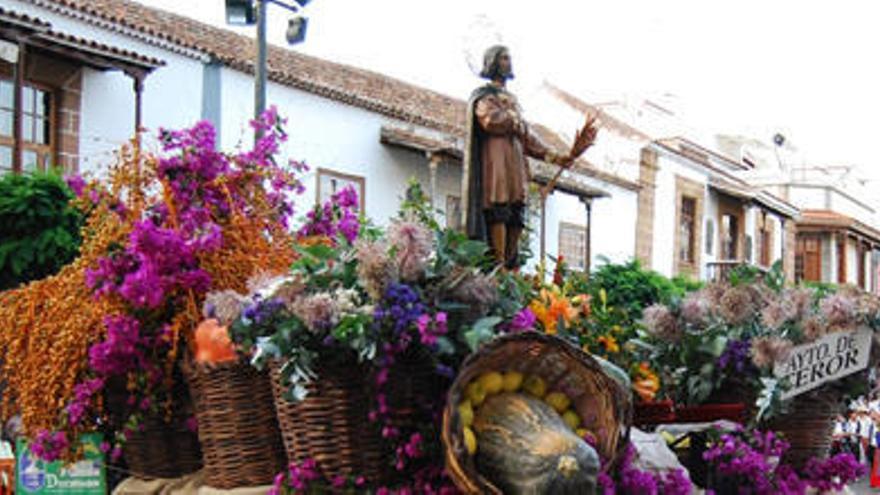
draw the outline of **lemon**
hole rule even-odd
[[[542,378],[534,375],[530,375],[523,381],[523,390],[536,398],[543,398],[546,393],[546,384]]]
[[[463,436],[466,449],[468,454],[472,455],[476,452],[477,448],[477,443],[476,438],[474,433],[470,427],[463,427]]]
[[[571,400],[563,393],[559,392],[550,392],[544,399],[545,402],[552,407],[557,413],[561,413],[567,409],[568,409],[571,404]]]
[[[503,378],[501,373],[493,371],[482,374],[478,379],[478,381],[484,389],[487,395],[494,395],[501,391],[503,387]]]
[[[460,420],[463,426],[468,427],[473,423],[474,416],[474,412],[470,400],[465,400],[460,403],[458,407],[458,411]]]
[[[569,409],[562,414],[562,419],[572,430],[576,430],[581,423],[581,419],[575,411]]]
[[[473,381],[467,386],[465,390],[465,394],[466,398],[470,401],[471,405],[475,407],[479,407],[486,398],[486,390],[479,381]]]
[[[504,391],[509,392],[514,392],[518,391],[521,386],[523,381],[523,374],[515,371],[512,371],[504,373],[503,378],[503,383],[502,387]]]

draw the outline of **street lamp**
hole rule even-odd
[[[289,21],[286,38],[290,45],[304,41],[308,19],[301,14],[301,10],[312,0],[226,0],[226,13],[227,23],[233,25],[257,25],[257,49],[255,67],[255,94],[254,117],[259,118],[265,110],[266,104],[267,45],[266,25],[267,21],[267,4],[271,3],[290,11],[295,15]],[[256,134],[255,139],[260,137]]]

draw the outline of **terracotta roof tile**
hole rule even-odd
[[[36,29],[44,30],[49,28],[50,24],[38,18],[30,16],[26,14],[16,12],[0,6],[0,19],[4,19],[17,24],[23,24]]]
[[[98,42],[88,39],[60,32],[51,29],[48,31],[38,36],[55,43],[68,44],[80,50],[91,52],[112,58],[124,60],[134,64],[150,68],[154,68],[164,66],[165,62],[157,58],[143,55],[133,51]]]
[[[131,64],[148,68],[154,68],[166,64],[161,60],[153,57],[149,57],[132,51],[59,31],[53,28],[50,23],[38,18],[6,8],[0,7],[0,21],[27,26],[34,31],[30,39],[43,40],[51,44],[57,44],[69,46],[77,50],[113,59],[122,60]]]
[[[803,210],[797,223],[799,228],[811,231],[820,231],[830,229],[845,229],[865,236],[876,242],[880,242],[880,230],[872,226],[846,215],[830,210]]]
[[[448,131],[462,131],[466,102],[377,73],[316,58],[276,46],[270,46],[268,55],[269,75],[271,80],[409,122]],[[130,0],[28,0],[34,3],[51,7],[64,7],[191,49],[203,52],[229,66],[252,74],[255,44],[253,39],[179,15],[140,4]]]

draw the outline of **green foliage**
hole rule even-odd
[[[613,264],[603,257],[602,264],[591,276],[589,282],[584,279],[581,291],[590,294],[594,303],[602,298],[600,292],[605,291],[606,305],[625,313],[627,319],[631,322],[639,319],[643,310],[650,305],[657,303],[667,303],[680,298],[687,292],[699,288],[699,284],[683,278],[669,279],[654,271],[643,269],[638,259],[620,264]]]
[[[414,216],[417,220],[435,231],[441,229],[436,219],[442,212],[431,205],[431,199],[424,191],[420,183],[415,178],[411,178],[408,183],[404,198],[402,200],[399,210],[399,216],[403,217],[409,215]]]
[[[61,177],[54,174],[39,173],[30,175],[8,174],[0,178],[0,290],[10,289],[24,283],[54,274],[78,255],[80,242],[80,229],[83,219],[79,211],[68,204],[74,195]]]

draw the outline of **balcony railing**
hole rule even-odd
[[[728,281],[731,272],[735,269],[743,267],[749,267],[755,269],[763,275],[769,272],[768,268],[749,262],[742,260],[722,260],[706,263],[707,269],[707,278],[711,281],[721,282]]]

